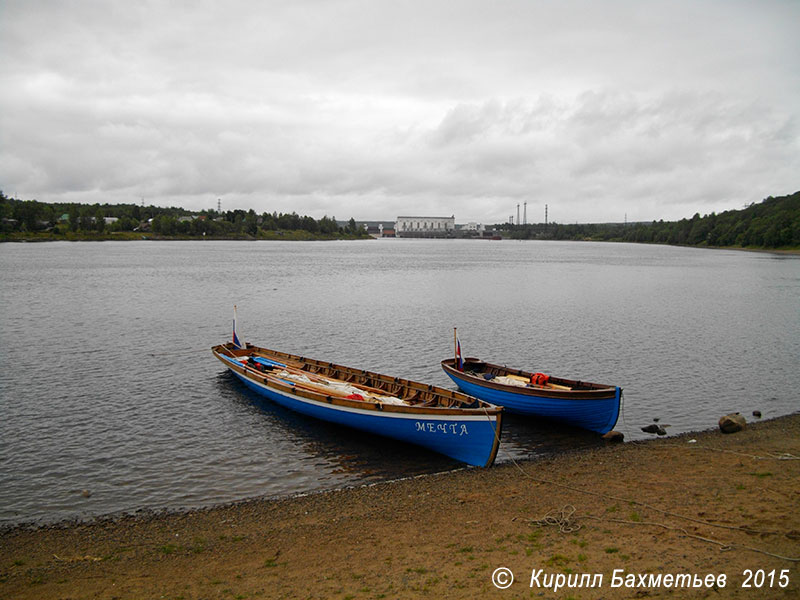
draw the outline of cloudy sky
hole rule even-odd
[[[224,207],[362,219],[393,219],[399,215],[456,216],[456,222],[504,222],[526,201],[529,222],[543,221],[545,203],[551,220],[564,223],[675,219],[729,209],[800,190],[800,5],[797,0],[452,0],[132,1],[0,0],[0,187],[7,195],[50,202],[132,202],[198,209]]]

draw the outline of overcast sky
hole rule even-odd
[[[455,216],[457,222],[504,223],[526,201],[528,222],[543,222],[546,203],[551,221],[566,223],[676,219],[730,209],[800,189],[800,1],[604,0],[236,1],[82,1],[0,0],[0,187],[7,195],[49,202],[141,203],[199,209],[221,207],[286,212],[321,217],[394,220],[398,215]]]

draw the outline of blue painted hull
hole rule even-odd
[[[537,392],[536,388],[522,388],[514,386],[497,384],[454,369],[451,359],[442,362],[444,371],[464,393],[505,408],[508,412],[529,416],[542,417],[603,434],[613,429],[618,419],[621,401],[622,388],[613,386],[582,392]]]
[[[276,385],[263,378],[255,377],[229,358],[221,355],[215,351],[215,355],[226,364],[231,372],[249,388],[276,403],[296,412],[322,420],[424,447],[470,465],[479,466],[490,466],[494,460],[499,442],[501,423],[501,414],[496,406],[489,410],[467,409],[461,411],[447,409],[438,411],[430,408],[414,411],[412,407],[399,408],[387,406],[376,410],[374,405],[360,408],[357,402],[338,402],[329,396],[309,394],[299,394],[288,385]]]

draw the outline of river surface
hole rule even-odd
[[[739,410],[751,422],[753,409],[771,419],[800,409],[800,257],[771,254],[640,245],[598,243],[389,239],[351,242],[139,242],[1,244],[0,255],[0,524],[53,521],[151,509],[169,509],[212,505],[250,497],[283,496],[460,468],[460,464],[431,452],[299,416],[259,398],[234,379],[210,353],[210,346],[229,340],[233,305],[238,304],[241,336],[257,345],[453,388],[438,363],[452,354],[453,327],[457,327],[465,355],[562,376],[624,387],[624,411],[616,427],[631,441],[651,437],[639,429],[657,419],[670,435],[716,427],[720,415]],[[513,417],[506,419],[498,461],[517,460],[601,444],[595,434]]]

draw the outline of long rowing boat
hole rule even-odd
[[[619,415],[622,388],[618,387],[549,376],[493,364],[474,358],[467,358],[462,361],[460,357],[446,359],[441,362],[443,370],[463,392],[480,399],[503,407],[510,412],[524,415],[543,417],[604,434],[611,430],[616,423]]]
[[[233,341],[212,347],[212,354],[250,389],[291,410],[320,419],[421,446],[471,465],[487,467],[493,463],[499,446],[502,424],[502,409],[489,403],[452,390],[408,380],[241,343],[235,332]]]

